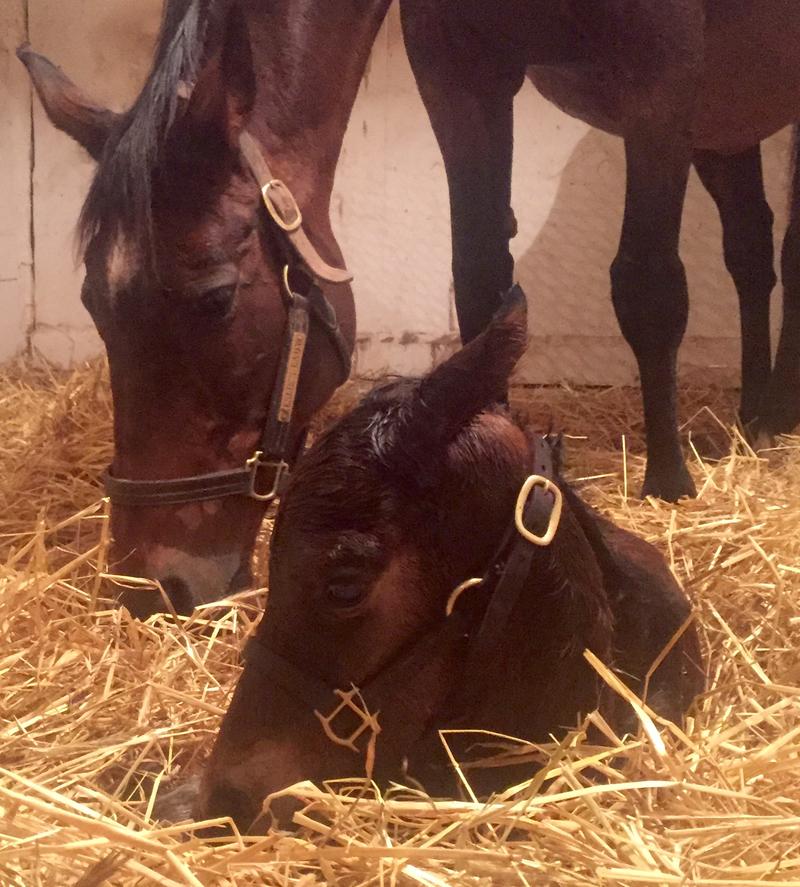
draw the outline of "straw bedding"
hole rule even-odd
[[[242,595],[229,609],[211,608],[177,624],[160,618],[141,625],[98,600],[108,527],[95,478],[110,453],[109,399],[103,367],[97,364],[65,377],[27,366],[10,368],[0,378],[0,753],[0,885],[107,885],[316,884],[741,885],[800,884],[800,471],[800,441],[787,439],[768,462],[756,459],[701,403],[710,403],[720,416],[733,415],[727,395],[685,391],[683,407],[700,496],[677,507],[634,498],[642,476],[641,431],[636,391],[519,391],[514,406],[570,433],[569,470],[592,503],[658,545],[694,600],[710,663],[710,686],[683,731],[642,714],[641,735],[625,739],[626,763],[618,772],[606,767],[606,751],[582,747],[575,737],[548,749],[547,788],[536,777],[487,803],[435,802],[405,789],[380,797],[360,786],[301,787],[310,807],[298,833],[205,841],[184,827],[164,827],[151,819],[153,799],[169,782],[200,771],[238,671],[238,650],[261,610],[258,594]],[[605,783],[591,783],[583,772],[589,762],[608,773]]]

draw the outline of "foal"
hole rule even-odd
[[[690,605],[653,547],[595,514],[559,476],[551,447],[543,438],[529,439],[496,402],[526,344],[526,302],[517,287],[488,329],[421,381],[403,380],[379,388],[329,430],[302,459],[285,495],[272,539],[269,608],[246,652],[246,665],[223,723],[204,779],[197,812],[204,816],[231,815],[243,829],[255,823],[264,797],[299,780],[346,776],[363,767],[362,753],[373,759],[376,779],[399,777],[403,765],[434,794],[452,791],[452,777],[436,735],[439,728],[466,727],[497,731],[533,741],[545,740],[576,724],[580,715],[598,707],[620,733],[636,726],[620,706],[602,692],[601,681],[582,655],[587,648],[614,667],[639,694],[649,667],[687,620]],[[698,640],[691,626],[679,638],[651,677],[646,692],[648,703],[668,718],[679,719],[703,684]],[[358,734],[347,699],[377,716]],[[487,790],[503,785],[504,773],[492,771],[498,783],[481,786]]]

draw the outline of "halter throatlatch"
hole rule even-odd
[[[285,241],[287,263],[284,269],[282,293],[287,319],[277,377],[272,393],[266,420],[257,448],[241,467],[171,479],[138,480],[115,477],[107,469],[103,476],[105,492],[114,504],[129,506],[174,505],[237,496],[245,496],[259,501],[270,502],[280,495],[288,479],[291,462],[296,454],[292,453],[291,423],[311,320],[323,330],[333,345],[342,368],[342,383],[349,377],[351,362],[350,348],[340,329],[334,308],[324,295],[317,282],[345,283],[353,279],[346,269],[335,268],[323,260],[303,229],[301,211],[291,191],[281,180],[274,178],[258,143],[246,130],[240,137],[241,154],[260,188],[267,213]],[[290,262],[294,268],[295,261],[307,284],[301,294],[290,282]]]

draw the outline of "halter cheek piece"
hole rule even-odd
[[[341,382],[347,381],[351,366],[351,350],[340,329],[334,309],[316,282],[345,283],[353,278],[347,270],[332,267],[323,260],[308,238],[303,228],[301,212],[290,190],[281,180],[274,178],[256,140],[246,131],[239,137],[242,156],[261,189],[264,205],[281,238],[287,262],[284,268],[282,294],[287,316],[282,352],[265,424],[255,452],[242,467],[171,479],[137,480],[113,476],[108,468],[103,476],[105,492],[113,503],[128,506],[172,505],[216,499],[229,496],[244,496],[268,503],[279,496],[286,483],[294,454],[290,454],[292,416],[311,321],[322,329],[335,349],[341,366]],[[303,293],[297,292],[289,280],[290,265],[299,267],[308,282]]]
[[[277,685],[307,703],[317,716],[328,738],[359,753],[357,742],[368,733],[372,742],[378,733],[386,730],[387,738],[377,744],[401,760],[412,746],[432,738],[437,727],[455,724],[466,716],[487,691],[486,665],[499,646],[537,558],[552,556],[546,550],[558,530],[562,506],[562,492],[557,483],[551,439],[537,436],[532,445],[530,475],[519,492],[514,516],[482,577],[463,580],[449,597],[444,618],[360,686],[344,689],[331,685],[274,651],[257,633],[248,641],[243,652],[245,668],[261,669],[267,672],[271,686]],[[448,694],[442,708],[431,717],[423,716],[414,692],[398,692],[398,688],[411,688],[430,666],[431,658],[449,650],[460,656],[459,678]],[[478,619],[474,608],[455,608],[459,596],[468,588],[480,588],[486,602]],[[346,735],[338,735],[333,723],[346,711],[360,719],[360,723]]]

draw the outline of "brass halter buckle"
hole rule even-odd
[[[263,453],[257,450],[246,462],[246,467],[250,473],[248,488],[248,496],[258,501],[270,502],[278,496],[283,482],[289,471],[289,465],[284,461],[262,461]],[[262,493],[257,490],[257,482],[259,469],[266,466],[273,467],[275,471],[272,487],[268,493]]]
[[[290,233],[299,229],[302,224],[302,213],[293,194],[289,188],[282,180],[273,178],[261,188],[264,204],[275,224],[285,232]],[[287,222],[269,192],[274,189],[280,193],[288,204],[287,208],[292,211],[292,220]]]
[[[533,474],[528,477],[519,492],[515,506],[514,517],[516,529],[524,539],[535,545],[545,547],[551,543],[559,526],[561,516],[563,499],[561,491],[557,485],[550,479],[541,475]],[[532,491],[538,485],[554,496],[554,502],[546,531],[541,535],[532,532],[524,524],[524,511]]]

